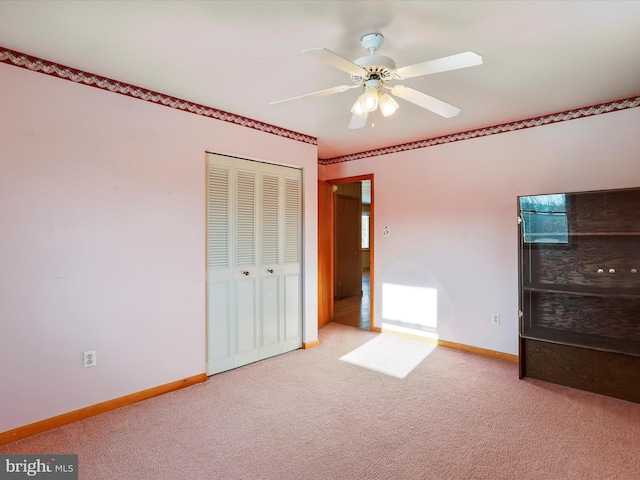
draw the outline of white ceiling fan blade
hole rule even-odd
[[[391,88],[391,93],[401,98],[433,112],[446,118],[450,118],[456,116],[461,111],[459,108],[406,86],[402,85],[398,85]]]
[[[468,51],[463,53],[458,54],[424,62],[400,68],[396,70],[396,75],[402,79],[460,69],[479,65],[483,63],[482,57],[476,53]]]
[[[348,127],[350,129],[358,129],[363,128],[366,124],[368,116],[368,113],[363,117],[359,115],[353,114]]]
[[[357,84],[352,86],[348,85],[344,85],[338,86],[323,90],[302,95],[281,100],[269,103],[273,105],[290,101],[294,100],[303,99],[315,98],[329,95],[344,92],[350,89],[361,86]]]
[[[363,68],[342,57],[331,51],[324,48],[311,48],[305,50],[302,52],[322,62],[353,75],[360,76],[365,76],[366,72]]]

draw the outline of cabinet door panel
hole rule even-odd
[[[285,335],[285,341],[289,342],[299,340],[302,334],[301,329],[301,279],[298,274],[291,274],[284,277],[285,286],[284,297]]]
[[[256,281],[253,279],[236,281],[236,307],[235,311],[236,325],[235,333],[236,337],[236,354],[243,354],[258,349],[257,341],[258,335],[256,317]]]
[[[280,277],[270,276],[272,277],[263,277],[261,283],[261,333],[262,339],[261,344],[261,348],[272,347],[273,345],[281,343],[280,300],[280,290],[279,286],[280,282]]]
[[[229,301],[229,291],[227,282],[226,283],[213,284],[209,286],[209,295],[210,303],[209,308],[210,326],[208,334],[210,349],[210,355],[209,360],[217,360],[231,356],[230,340],[231,336],[229,318],[230,320],[228,307]]]

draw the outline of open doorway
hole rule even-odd
[[[373,237],[372,233],[373,217],[373,175],[348,178],[332,181],[334,193],[334,226],[333,239],[334,245],[333,278],[334,282],[333,309],[332,321],[367,330],[372,330],[373,320],[372,301]]]

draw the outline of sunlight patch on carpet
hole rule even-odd
[[[391,335],[382,334],[352,351],[339,359],[343,361],[401,379],[405,377],[416,367],[435,349],[436,345]]]

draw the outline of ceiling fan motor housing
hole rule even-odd
[[[396,64],[391,58],[379,55],[371,55],[356,59],[353,63],[364,69],[367,73],[367,75],[363,77],[356,76],[351,78],[356,82],[361,78],[363,82],[368,80],[372,77],[379,77],[382,81],[387,81],[391,80],[396,69]]]

